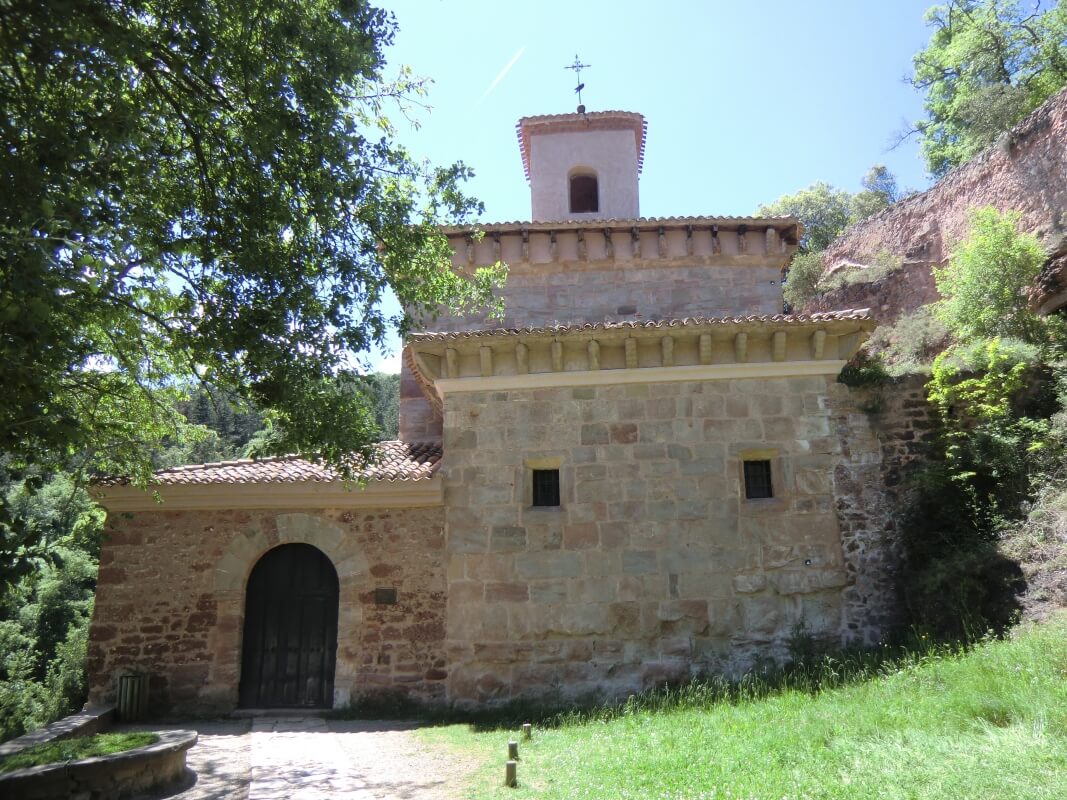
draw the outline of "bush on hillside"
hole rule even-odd
[[[794,256],[787,274],[783,290],[783,295],[787,303],[795,310],[799,310],[818,294],[818,285],[822,275],[823,268],[821,252],[805,252]]]
[[[929,373],[933,360],[947,346],[949,335],[947,328],[932,312],[929,306],[924,306],[912,313],[903,315],[893,324],[879,326],[872,334],[866,345],[867,351],[882,362],[888,374],[895,376]]]
[[[1046,257],[1036,237],[1016,231],[1020,217],[1016,212],[1002,213],[990,207],[970,210],[968,235],[953,250],[947,266],[934,270],[935,283],[943,299],[934,305],[935,313],[961,341],[995,337],[1012,337],[1032,342],[1041,340],[1041,326],[1036,315],[1030,309],[1026,289],[1036,280]]]

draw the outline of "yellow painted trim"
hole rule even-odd
[[[557,387],[569,387],[756,378],[800,377],[838,374],[847,362],[843,360],[742,363],[649,368],[562,372],[549,372],[501,376],[460,378],[456,379],[439,378],[434,382],[438,393],[443,396],[451,392],[497,391]]]
[[[443,504],[443,483],[439,474],[431,478],[415,481],[384,481],[372,482],[362,489],[356,485],[347,488],[340,482],[327,482],[178,485],[160,485],[144,491],[132,486],[93,487],[90,494],[110,512],[286,508],[397,508],[439,506]],[[157,493],[163,502],[156,502]]]
[[[777,458],[779,454],[778,449],[765,449],[749,449],[741,450],[738,455],[742,461],[753,460],[771,460]]]

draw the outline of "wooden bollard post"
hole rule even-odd
[[[517,786],[517,762],[513,760],[506,761],[505,780],[505,786],[513,788]]]
[[[523,738],[529,740],[532,736],[532,724],[528,723],[524,723],[522,726],[522,732]]]
[[[519,760],[519,747],[517,741],[512,740],[508,742],[508,760]]]

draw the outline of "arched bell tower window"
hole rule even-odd
[[[599,212],[598,182],[595,173],[583,172],[570,175],[570,213],[582,213]]]

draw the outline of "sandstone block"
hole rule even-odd
[[[642,442],[634,445],[632,452],[634,459],[638,461],[661,460],[666,458],[666,445],[661,442]]]
[[[601,463],[586,464],[578,465],[574,468],[574,475],[576,480],[582,482],[601,481],[606,478],[608,473],[606,465]]]
[[[612,424],[609,429],[612,444],[632,444],[638,441],[638,428],[636,424],[630,422],[622,423]]]
[[[616,581],[613,576],[604,578],[581,578],[570,582],[568,597],[571,603],[608,603],[616,600]]]
[[[529,598],[529,589],[527,584],[512,582],[490,582],[485,585],[485,602],[490,603],[505,602],[509,603],[520,602],[526,602]]]
[[[603,424],[584,424],[581,428],[580,440],[582,445],[600,445],[609,443],[609,434],[608,427]]]
[[[677,400],[673,397],[661,397],[657,398],[653,398],[647,401],[647,415],[650,420],[673,420],[678,414],[678,405]]]
[[[780,606],[777,597],[766,595],[751,595],[743,598],[740,605],[743,630],[749,634],[770,634],[775,632],[778,627],[781,615]]]
[[[749,400],[748,396],[732,393],[725,396],[725,415],[730,418],[744,418],[749,416],[750,412]]]
[[[559,615],[559,632],[570,636],[583,636],[611,633],[615,626],[615,620],[610,606],[606,604],[591,604],[570,604],[563,607]]]
[[[660,649],[663,656],[668,657],[688,659],[692,654],[692,639],[687,636],[682,636],[678,637],[672,637],[661,640]]]
[[[646,575],[655,573],[658,569],[658,560],[656,550],[627,550],[622,552],[622,570],[625,575]]]
[[[516,552],[526,549],[526,529],[518,526],[493,526],[490,532],[490,538],[489,547],[490,551],[495,553]]]
[[[734,591],[740,594],[751,594],[763,591],[766,587],[767,583],[766,575],[762,573],[757,574],[743,575],[736,575],[733,580]]]
[[[796,472],[795,479],[796,491],[801,494],[813,495],[818,494],[830,494],[832,490],[832,476],[829,470],[801,470]]]
[[[669,419],[665,421],[655,421],[641,422],[638,424],[639,442],[644,443],[664,443],[669,442],[673,435],[673,422]]]
[[[598,524],[601,548],[606,551],[614,551],[622,549],[630,545],[631,541],[630,527],[616,522],[602,522]]]
[[[568,594],[566,581],[561,580],[537,580],[529,583],[529,598],[531,602],[546,604],[566,602]]]
[[[792,439],[797,438],[797,427],[796,423],[793,419],[786,417],[770,417],[762,419],[764,437],[767,442],[783,442]]]
[[[509,480],[505,483],[483,483],[471,486],[469,490],[472,505],[476,507],[481,506],[508,504],[513,502],[515,498],[515,489],[513,481]]]
[[[567,550],[583,550],[596,548],[599,543],[599,531],[596,523],[563,525],[563,548]]]
[[[804,571],[794,570],[778,572],[773,575],[774,585],[779,594],[785,595],[796,594],[804,594],[832,588],[840,588],[846,585],[848,581],[847,571],[842,570],[808,569]]]
[[[727,598],[733,595],[732,574],[718,571],[712,571],[700,572],[679,573],[678,578],[678,594],[680,598]]]
[[[710,635],[727,638],[736,633],[740,628],[740,618],[737,600],[729,599],[713,599],[708,602],[708,617],[709,625],[707,630]]]
[[[608,615],[611,623],[610,627],[614,636],[623,638],[637,635],[641,625],[641,604],[634,602],[618,602],[608,605]]]
[[[482,643],[476,642],[473,646],[472,656],[475,661],[495,663],[508,663],[529,661],[533,653],[533,646],[529,643],[520,643],[500,642]]]
[[[452,524],[450,528],[447,545],[447,550],[452,553],[485,553],[488,548],[488,531],[484,527],[466,528]]]

